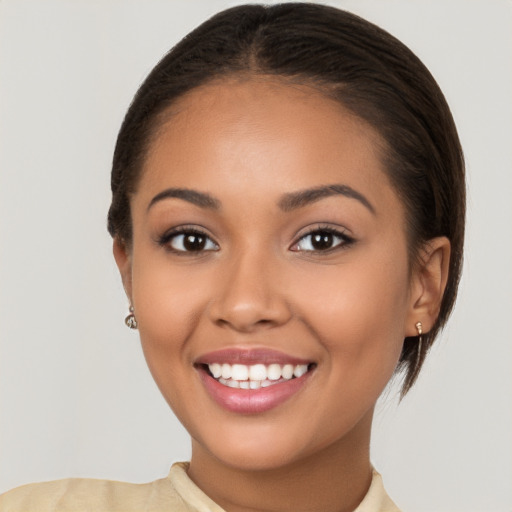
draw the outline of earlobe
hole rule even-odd
[[[113,243],[113,252],[116,263],[119,270],[125,291],[130,302],[132,302],[132,290],[131,267],[131,255],[125,243],[116,236]]]
[[[417,336],[416,327],[417,322],[421,322],[424,333],[428,332],[434,324],[439,313],[448,277],[451,245],[447,237],[438,237],[427,241],[421,250],[413,272],[410,313],[406,328],[406,336]]]

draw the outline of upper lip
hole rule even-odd
[[[251,365],[254,364],[290,364],[299,365],[312,363],[313,361],[286,354],[272,349],[256,348],[257,349],[235,348],[225,348],[202,355],[196,359],[195,364],[211,364],[216,363],[239,364]]]

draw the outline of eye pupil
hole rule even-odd
[[[184,248],[188,251],[199,251],[205,248],[206,241],[206,237],[202,235],[198,234],[188,234],[184,236],[183,244]]]
[[[333,244],[333,234],[328,232],[319,232],[312,235],[311,243],[314,249],[318,250],[327,249],[331,248]]]

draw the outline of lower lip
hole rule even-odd
[[[250,390],[235,388],[231,388],[220,383],[208,374],[206,370],[199,368],[199,374],[206,389],[215,402],[228,411],[243,414],[255,414],[264,412],[272,409],[278,406],[300,391],[311,375],[312,371],[309,371],[303,376],[255,390]]]

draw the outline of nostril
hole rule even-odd
[[[267,319],[262,319],[258,321],[257,324],[264,324],[262,325],[270,324],[274,323],[274,321]]]

